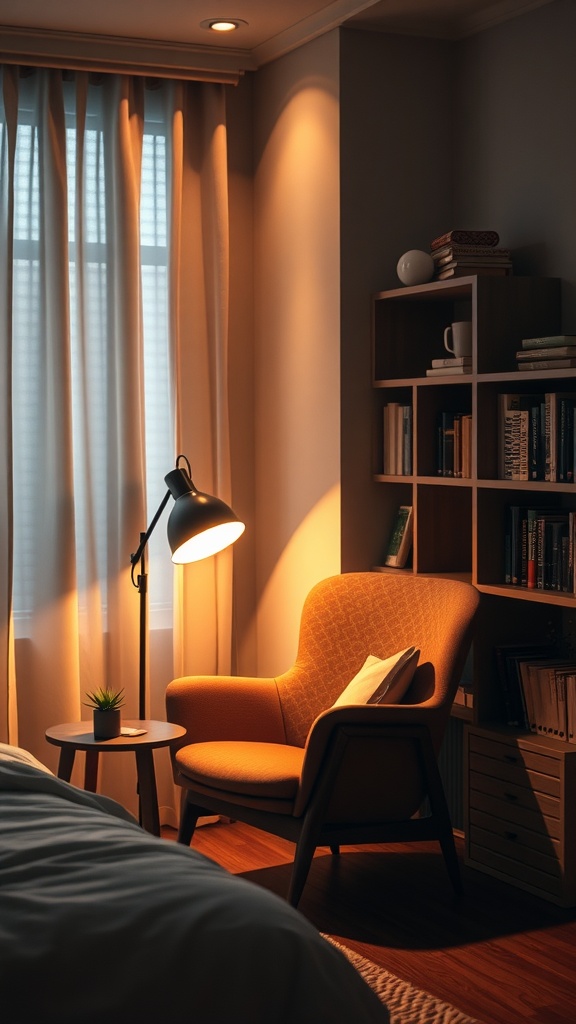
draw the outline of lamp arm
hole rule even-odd
[[[141,557],[152,533],[155,528],[160,517],[172,493],[168,490],[161,502],[152,520],[145,533],[141,533],[140,542],[137,551],[130,556],[130,560],[132,568],[131,576],[133,585],[138,589],[140,585],[134,581],[134,569]]]

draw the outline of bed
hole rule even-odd
[[[387,1010],[341,952],[324,939],[303,916],[278,897],[255,884],[232,875],[195,850],[147,834],[121,805],[103,796],[90,794],[56,778],[48,769],[23,749],[0,744],[0,1005],[4,1024],[131,1024],[139,1020],[186,1020],[194,1024],[309,1024],[384,1024],[390,1019]]]

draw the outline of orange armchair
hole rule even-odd
[[[296,663],[277,678],[217,677],[196,676],[175,679],[167,686],[166,701],[168,719],[185,727],[186,735],[171,750],[175,782],[184,789],[178,842],[189,845],[199,816],[218,814],[242,821],[297,843],[288,899],[296,907],[304,886],[316,846],[328,845],[335,854],[341,845],[433,839],[439,840],[451,880],[457,892],[462,888],[449,813],[436,761],[470,643],[479,594],[471,585],[459,581],[403,574],[347,573],[321,581],[310,592],[303,607]],[[371,654],[383,660],[412,645],[420,650],[418,665],[402,703],[331,706]],[[420,811],[427,797],[429,814]]]

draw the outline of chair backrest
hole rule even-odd
[[[470,641],[472,624],[479,597],[474,587],[460,581],[403,574],[363,572],[342,574],[321,581],[309,593],[302,611],[297,657],[293,667],[277,679],[288,743],[303,747],[313,720],[329,707],[360,668],[369,653],[384,659],[413,644],[421,650],[418,669],[403,703],[418,704],[445,709],[445,716],[438,716],[438,734],[442,731],[442,721],[447,718],[459,682]]]

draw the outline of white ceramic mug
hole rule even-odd
[[[452,355],[456,357],[470,357],[472,352],[472,323],[469,321],[460,321],[453,323],[447,327],[444,332],[444,345],[446,350]],[[450,346],[450,338],[452,343]]]

